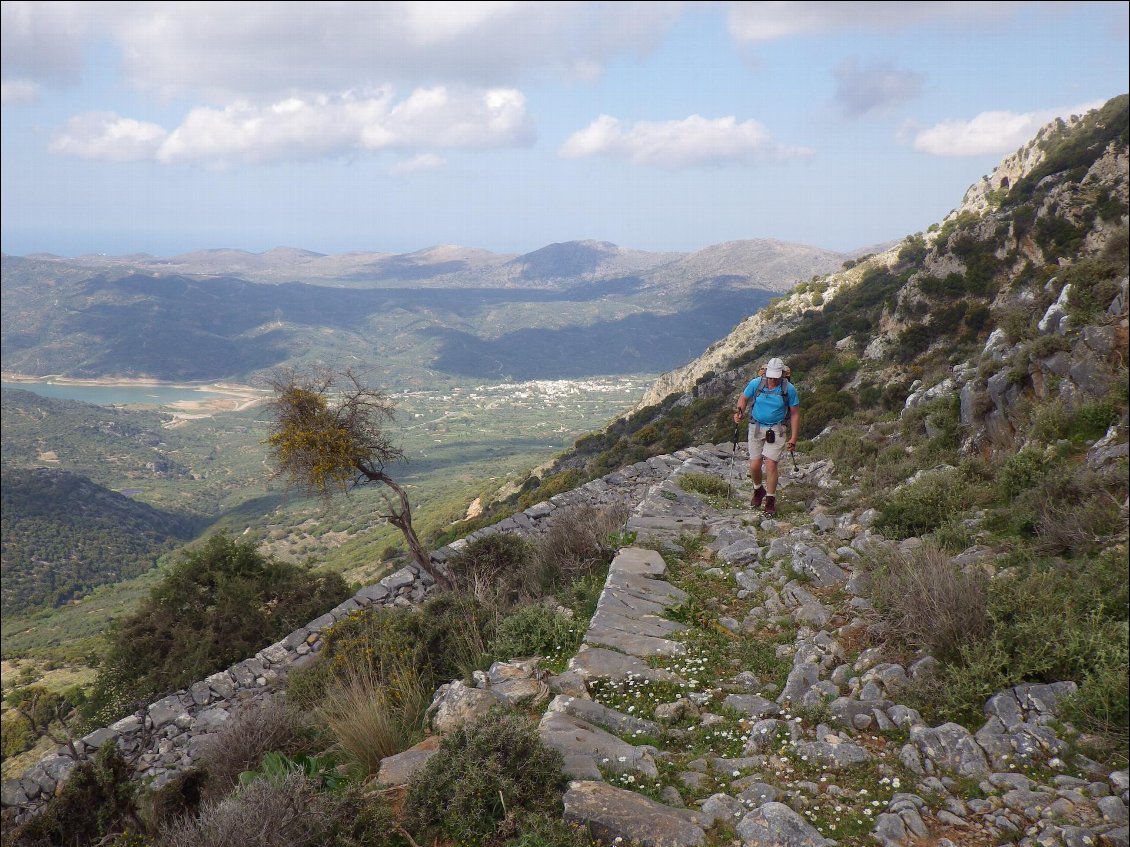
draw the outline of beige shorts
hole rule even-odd
[[[756,423],[750,423],[748,433],[748,443],[750,460],[762,458],[770,461],[778,462],[786,448],[786,435],[787,429],[784,423],[778,424],[771,427],[764,427]],[[774,443],[767,443],[766,438],[766,433],[771,428],[775,434]]]

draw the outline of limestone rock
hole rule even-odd
[[[505,698],[488,689],[484,690],[469,687],[460,680],[439,687],[428,710],[428,714],[433,728],[438,732],[443,733],[449,732],[461,723],[472,721],[485,715],[493,708],[506,707],[508,702]]]
[[[377,782],[384,785],[404,785],[438,752],[442,738],[438,736],[431,736],[405,751],[382,759],[377,777]]]
[[[586,825],[593,837],[604,843],[610,843],[619,837],[625,842],[650,847],[691,847],[705,842],[705,831],[692,821],[690,813],[665,806],[633,792],[613,787],[602,782],[586,781],[572,781],[564,797],[564,821]]]
[[[778,802],[769,802],[752,811],[742,819],[736,828],[737,833],[742,839],[743,847],[829,847],[833,843],[823,836],[797,813],[787,806]]]

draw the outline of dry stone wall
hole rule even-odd
[[[2,807],[15,809],[20,818],[36,811],[57,792],[79,760],[86,758],[111,739],[134,764],[136,777],[158,788],[196,763],[210,736],[242,709],[272,697],[290,672],[311,662],[322,648],[322,633],[354,611],[384,606],[412,606],[420,603],[435,589],[432,579],[411,564],[362,589],[341,604],[249,658],[156,701],[109,726],[98,729],[73,742],[73,750],[64,745],[41,760],[20,778],[3,781]],[[605,507],[620,504],[630,507],[641,501],[651,486],[682,464],[688,454],[681,451],[671,456],[659,456],[627,467],[535,505],[492,526],[486,527],[430,554],[439,567],[471,541],[499,532],[514,532],[538,538],[549,530],[559,516],[581,506]]]

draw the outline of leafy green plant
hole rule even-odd
[[[292,773],[300,773],[318,789],[329,790],[336,790],[347,784],[348,780],[336,772],[338,762],[331,756],[311,756],[300,753],[292,757],[276,751],[267,754],[257,770],[241,772],[238,781],[241,786],[246,786],[257,780],[263,779],[276,785],[283,783]]]

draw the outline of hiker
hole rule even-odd
[[[755,487],[751,505],[756,508],[763,504],[767,516],[776,515],[776,490],[778,478],[778,464],[784,450],[794,451],[799,431],[799,399],[795,388],[789,379],[790,370],[780,358],[774,357],[759,371],[759,375],[750,381],[739,398],[733,420],[739,424],[749,405],[750,416],[748,438],[750,461],[750,471]],[[785,423],[788,419],[789,439],[785,440]],[[765,468],[764,486],[762,482],[762,470],[763,460]]]

